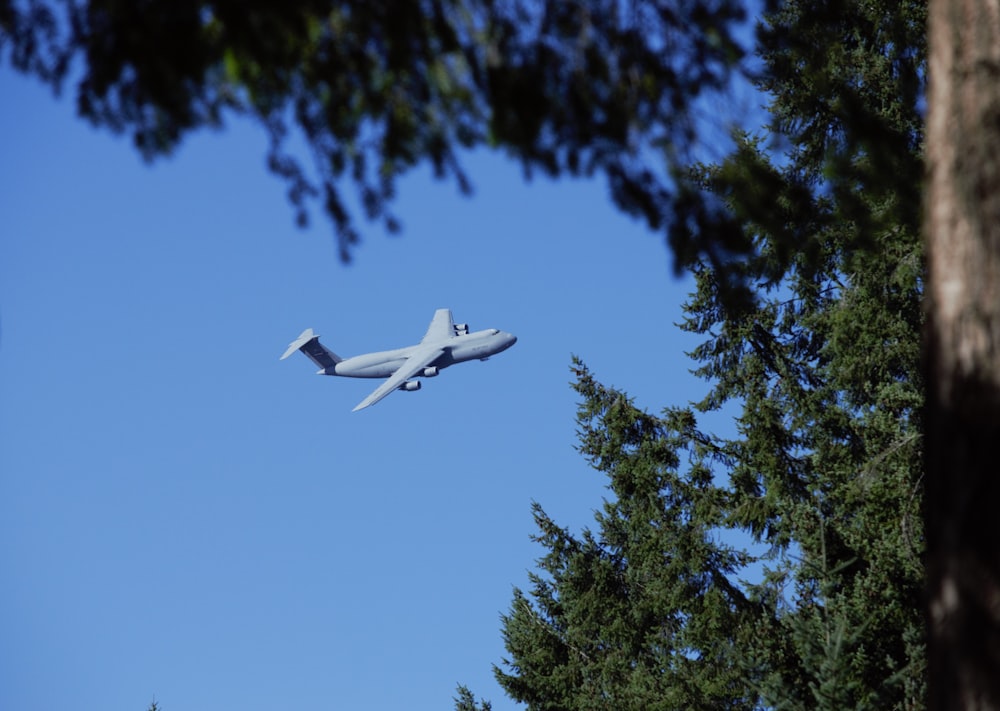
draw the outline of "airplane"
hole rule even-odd
[[[381,385],[351,411],[357,411],[375,404],[395,390],[414,391],[421,389],[421,383],[410,378],[419,377],[434,377],[443,369],[454,364],[476,359],[484,360],[509,348],[518,340],[514,335],[493,328],[469,333],[468,323],[454,324],[451,309],[437,309],[425,334],[419,344],[402,348],[360,355],[343,359],[319,343],[319,336],[309,327],[291,343],[280,359],[285,360],[298,349],[321,368],[316,374],[364,378],[388,378]]]

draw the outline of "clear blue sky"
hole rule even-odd
[[[402,183],[396,209],[406,228],[399,238],[363,224],[364,241],[350,267],[339,263],[331,230],[318,212],[308,230],[297,230],[281,184],[264,170],[265,136],[252,124],[233,120],[223,132],[195,134],[173,158],[145,166],[125,138],[98,132],[74,117],[72,104],[4,67],[0,79],[0,498],[0,709],[142,711],[155,698],[164,711],[307,709],[451,709],[456,683],[465,683],[500,710],[516,708],[493,680],[490,666],[504,657],[499,618],[542,550],[531,542],[530,501],[537,500],[563,526],[587,526],[604,493],[604,482],[575,451],[575,395],[569,387],[571,354],[582,356],[600,380],[626,390],[650,410],[687,402],[703,391],[683,353],[696,343],[673,327],[690,284],[673,278],[664,241],[612,209],[604,182],[524,182],[518,165],[480,153],[465,161],[478,191],[469,200],[420,169]],[[310,326],[341,356],[416,343],[440,306],[475,328],[496,327],[518,335],[518,345],[497,358],[453,367],[415,393],[396,393],[369,410],[350,412],[376,383],[318,376],[304,356],[278,362],[288,342]]]

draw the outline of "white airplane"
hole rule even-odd
[[[456,363],[477,359],[484,360],[511,347],[518,340],[511,334],[493,328],[470,333],[467,324],[454,324],[450,309],[437,309],[426,333],[419,344],[392,350],[370,353],[343,359],[321,344],[311,328],[306,330],[291,343],[281,359],[286,359],[298,349],[321,368],[316,374],[366,378],[386,378],[388,379],[352,410],[356,411],[371,406],[395,390],[415,391],[421,389],[421,383],[409,378],[437,376],[440,370]]]

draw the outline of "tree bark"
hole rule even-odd
[[[996,456],[1000,443],[1000,0],[929,0],[929,76],[927,140],[928,178],[925,219],[928,265],[925,359],[927,395],[924,423],[926,437],[926,533],[927,539],[929,700],[931,709],[1000,709],[1000,459]]]

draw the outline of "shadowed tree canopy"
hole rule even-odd
[[[306,223],[310,201],[319,201],[335,226],[344,260],[358,240],[356,211],[394,231],[400,227],[389,206],[398,176],[422,161],[429,161],[438,177],[454,179],[464,193],[471,186],[457,159],[461,149],[484,145],[505,149],[529,173],[606,175],[615,204],[658,230],[673,224],[679,160],[694,134],[691,105],[700,94],[723,87],[742,54],[731,31],[744,14],[741,0],[427,0],[371,1],[291,0],[280,3],[215,0],[72,1],[0,0],[0,61],[39,78],[59,92],[71,83],[79,114],[96,125],[130,135],[146,160],[172,152],[191,130],[221,126],[229,116],[247,115],[263,124],[269,137],[268,167],[285,181],[299,224]],[[290,150],[290,138],[298,134],[306,141],[306,159]]]

